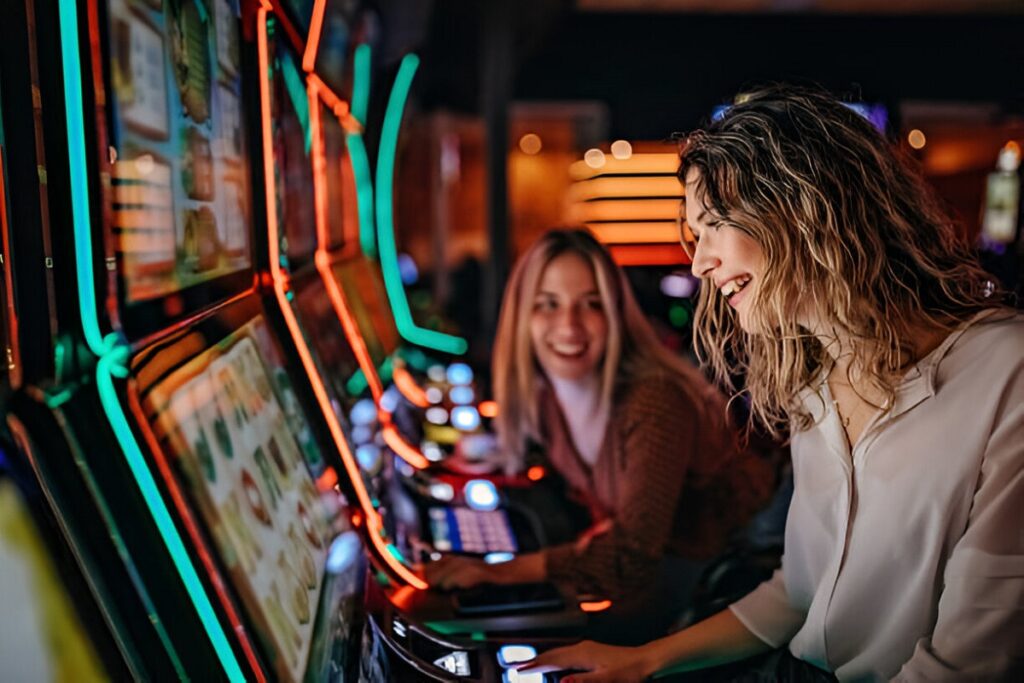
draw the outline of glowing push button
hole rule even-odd
[[[452,409],[451,416],[451,422],[457,429],[468,432],[476,430],[480,426],[481,420],[478,411],[473,406],[458,406]]]
[[[467,504],[471,508],[478,510],[493,510],[497,508],[499,501],[498,493],[494,484],[487,480],[478,479],[467,482],[464,488],[464,492]]]
[[[502,667],[507,668],[515,664],[525,662],[534,659],[537,653],[534,647],[527,645],[505,645],[500,648],[497,655],[498,662]]]
[[[474,375],[472,370],[466,363],[453,363],[447,368],[446,377],[449,383],[455,386],[468,385],[473,382]]]
[[[504,683],[544,683],[544,674],[540,673],[522,673],[513,669],[505,671],[503,679]]]

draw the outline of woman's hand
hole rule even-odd
[[[510,561],[496,564],[488,564],[479,559],[461,556],[447,556],[423,566],[423,577],[432,587],[444,590],[471,588],[483,583],[504,584],[529,583],[543,581],[547,578],[545,553],[541,551],[517,556]]]
[[[424,578],[431,587],[446,590],[471,588],[483,583],[500,583],[500,571],[495,570],[501,565],[489,565],[477,558],[457,556],[445,556],[439,560],[426,564],[423,569]]]
[[[577,644],[544,652],[535,659],[519,668],[521,673],[542,673],[569,670],[581,670],[587,673],[575,673],[560,679],[564,683],[638,683],[647,679],[652,673],[645,650],[641,648],[612,646],[590,641],[584,641]]]

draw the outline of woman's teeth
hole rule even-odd
[[[582,354],[585,349],[585,345],[581,344],[574,344],[556,343],[551,345],[552,350],[561,355],[570,356],[574,356]]]
[[[750,281],[752,277],[746,276],[731,280],[721,287],[720,291],[725,298],[729,298],[744,288]]]

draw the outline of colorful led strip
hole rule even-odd
[[[398,330],[402,337],[411,343],[455,355],[462,355],[467,349],[467,342],[459,337],[419,327],[414,322],[401,278],[394,232],[393,211],[393,187],[398,138],[405,106],[419,60],[415,54],[407,54],[402,60],[388,101],[382,129],[378,154],[376,207],[378,248],[386,289]]]
[[[59,11],[69,157],[69,168],[77,279],[82,325],[87,346],[99,359],[96,371],[100,399],[124,455],[188,594],[228,679],[243,681],[244,675],[183,543],[131,431],[113,384],[113,378],[126,376],[127,347],[112,335],[105,339],[101,336],[94,287],[88,176],[85,149],[84,110],[82,96],[76,4],[73,0],[61,0]]]

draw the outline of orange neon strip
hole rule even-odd
[[[347,304],[345,296],[330,270],[329,235],[327,216],[327,187],[326,166],[319,98],[323,98],[327,104],[331,102],[326,96],[337,98],[320,79],[313,75],[308,78],[307,91],[309,97],[310,119],[312,130],[313,165],[318,245],[314,260],[339,319],[352,346],[378,408],[383,394],[383,385],[364,340],[358,331],[358,326]],[[417,447],[407,442],[390,423],[390,414],[379,408],[385,441],[399,457],[416,469],[423,469],[429,465],[429,461]],[[409,400],[416,404],[412,396],[406,395]],[[408,381],[415,386],[414,380],[409,376]],[[426,405],[426,397],[424,393],[422,397]]]
[[[325,12],[326,0],[316,0],[313,7],[309,30],[302,62],[302,67],[305,72],[310,73],[314,70],[315,62],[321,38],[323,20]]]
[[[286,296],[286,281],[280,267],[279,241],[272,153],[272,135],[269,96],[266,79],[269,73],[269,52],[266,28],[266,18],[270,0],[262,0],[257,15],[257,33],[259,72],[262,76],[260,92],[260,107],[263,142],[263,164],[271,270],[274,291],[282,313],[325,419],[361,508],[367,519],[368,539],[380,559],[395,576],[415,588],[425,589],[428,585],[390,553],[382,537],[382,521],[373,506],[362,479],[361,473],[330,403],[328,395]]]
[[[138,399],[138,395],[133,382],[127,393],[129,407],[152,455],[172,501],[196,552],[200,559],[231,625],[233,631],[238,638],[246,658],[258,681],[265,682],[267,678],[250,636],[243,623],[226,588],[226,584],[218,569],[181,489],[163,450]]]
[[[392,374],[392,378],[400,392],[411,402],[416,406],[420,408],[427,408],[430,404],[425,391],[416,381],[410,373],[403,367],[396,365],[393,369]]]
[[[579,605],[580,609],[585,612],[592,613],[607,610],[612,604],[612,600],[602,600],[604,601],[584,602],[580,602]]]
[[[614,261],[621,266],[670,265],[689,264],[690,260],[678,242],[654,245],[609,245],[609,251]]]
[[[389,420],[382,425],[382,435],[385,442],[396,454],[416,469],[423,469],[429,466],[429,460],[417,449],[406,441],[398,431],[394,424]]]

